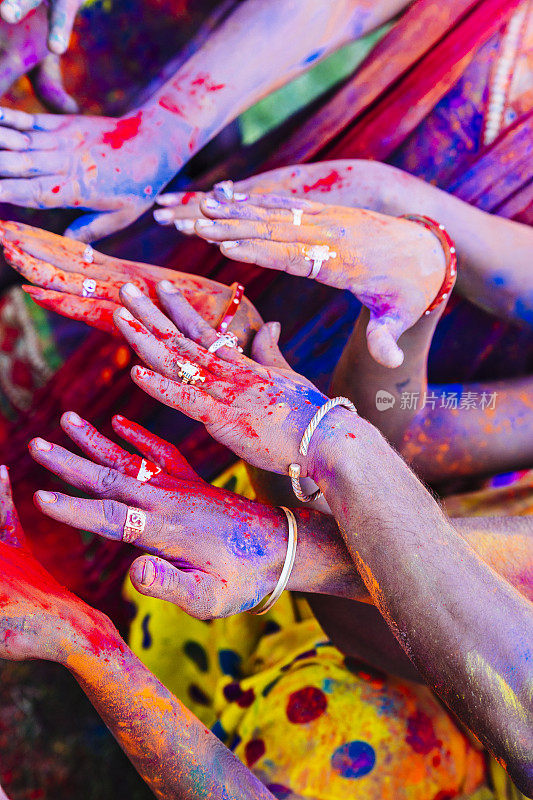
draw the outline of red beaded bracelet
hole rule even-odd
[[[438,238],[444,251],[446,263],[444,279],[439,291],[434,299],[424,313],[427,315],[447,299],[455,283],[457,275],[457,257],[455,244],[443,225],[424,215],[405,214],[401,218],[421,224]]]
[[[233,291],[230,300],[219,324],[216,329],[217,332],[222,333],[226,333],[237,312],[245,291],[244,286],[236,282],[231,287]]]

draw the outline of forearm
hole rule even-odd
[[[311,65],[350,41],[364,35],[392,17],[409,4],[406,0],[341,0],[335,3],[324,3],[319,0],[299,0],[289,4],[284,0],[249,0],[239,6],[229,18],[212,33],[208,40],[142,108],[155,128],[164,128],[170,145],[181,143],[175,150],[183,152],[183,135],[187,136],[189,154],[193,155],[244,110],[271,92],[308,69]],[[169,159],[173,154],[169,146]]]
[[[225,799],[231,798],[272,800],[272,796],[259,781],[221,742],[146,669],[118,636],[110,638],[104,650],[98,655],[89,647],[70,653],[65,663],[138,771],[157,797],[180,800],[207,797]]]
[[[348,547],[373,600],[407,654],[428,683],[497,756],[508,764],[512,777],[524,786],[528,760],[533,754],[533,718],[528,690],[532,677],[527,644],[533,637],[532,605],[487,567],[445,518],[435,501],[371,425],[345,412],[330,412],[330,420],[312,447],[313,477],[320,485],[336,517]]]

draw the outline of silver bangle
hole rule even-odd
[[[357,410],[353,403],[346,397],[337,397],[329,400],[318,410],[310,422],[303,434],[299,449],[300,455],[307,456],[309,446],[311,438],[322,419],[331,409],[337,406],[341,406],[357,414]],[[302,502],[310,502],[316,500],[323,495],[319,488],[310,495],[304,495],[300,482],[301,468],[299,464],[291,463],[288,470],[292,485],[293,491],[297,498]]]
[[[287,552],[281,574],[277,583],[273,591],[266,602],[261,601],[256,607],[249,610],[249,613],[256,615],[263,615],[273,607],[285,589],[288,583],[291,574],[295,559],[297,543],[297,524],[296,519],[292,511],[284,506],[279,507],[285,513],[288,524],[288,537]]]

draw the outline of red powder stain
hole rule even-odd
[[[185,116],[180,106],[176,104],[172,97],[168,95],[163,95],[159,100],[159,105],[172,113],[177,114],[183,117]]]
[[[50,190],[54,193],[58,193],[60,191],[60,187],[61,186],[57,185]]]
[[[306,193],[313,190],[319,190],[322,192],[330,192],[333,186],[342,178],[336,170],[332,170],[327,176],[319,179],[312,185],[304,185],[302,190]]]
[[[125,142],[135,137],[138,133],[140,128],[142,117],[142,111],[140,111],[133,117],[118,121],[114,129],[104,134],[102,141],[107,144],[110,144],[113,149],[120,149]]]
[[[195,198],[196,192],[190,191],[185,193],[181,201],[181,205],[186,205],[190,202]]]
[[[406,737],[406,741],[417,754],[426,755],[434,748],[440,748],[443,742],[436,738],[432,722],[430,718],[422,712],[418,711],[415,714],[408,718],[407,723],[408,732]]]
[[[196,86],[204,86],[207,91],[214,92],[218,91],[225,88],[225,84],[217,84],[209,83],[209,75],[206,73],[200,73],[195,80],[191,81],[191,85]]]

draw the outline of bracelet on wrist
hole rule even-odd
[[[457,275],[457,257],[455,244],[443,225],[428,217],[423,215],[409,214],[404,214],[400,218],[420,224],[433,233],[439,241],[444,251],[446,264],[443,282],[436,296],[424,313],[428,314],[448,298],[454,286]]]
[[[249,610],[249,614],[262,615],[271,609],[280,597],[288,584],[294,563],[296,553],[297,541],[297,524],[296,519],[292,511],[284,506],[279,507],[285,514],[288,524],[288,538],[287,551],[283,567],[278,581],[274,589],[266,601],[261,601],[258,606]]]
[[[306,457],[311,439],[311,438],[322,419],[330,410],[337,406],[341,406],[357,414],[356,407],[347,397],[337,397],[329,400],[318,410],[310,422],[303,434],[299,449],[299,454]],[[301,469],[299,464],[295,463],[290,463],[288,471],[292,485],[293,491],[297,498],[302,502],[310,502],[316,500],[322,496],[322,491],[318,489],[310,495],[305,495],[302,489],[300,482]]]

